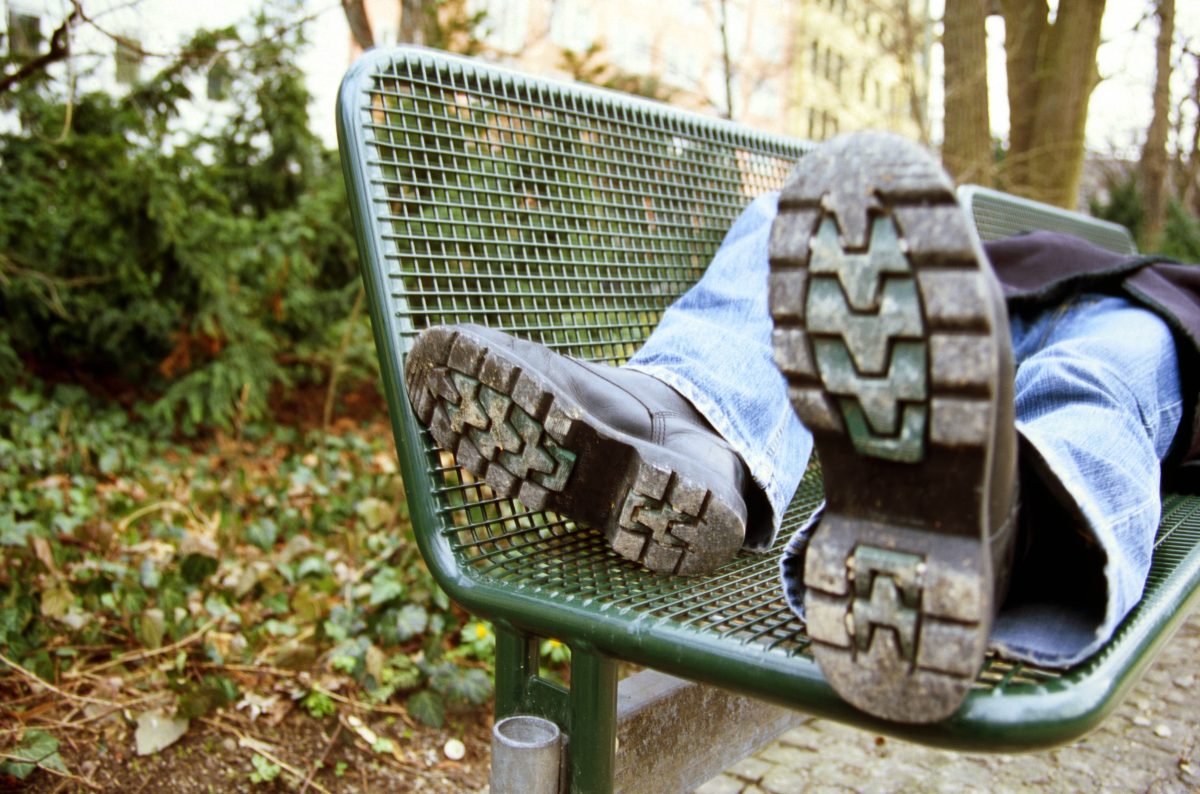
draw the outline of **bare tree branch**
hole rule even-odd
[[[71,26],[82,19],[82,10],[78,3],[73,3],[73,12],[65,18],[51,36],[49,50],[45,53],[24,64],[13,73],[0,79],[0,94],[9,90],[18,83],[44,70],[53,63],[63,60],[70,55],[69,32]]]
[[[719,0],[719,30],[722,46],[723,76],[725,99],[724,118],[731,120],[734,118],[733,95],[733,84],[734,74],[731,59],[728,31],[728,11],[727,0]]]

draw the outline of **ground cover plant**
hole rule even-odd
[[[305,36],[293,3],[279,0],[241,27],[198,33],[124,96],[74,91],[45,71],[0,89],[0,111],[17,124],[0,135],[0,491],[0,788],[151,790],[168,774],[174,790],[243,790],[249,786],[325,790],[346,779],[364,787],[468,789],[485,781],[494,638],[491,628],[452,605],[424,568],[415,545],[375,372],[338,158],[309,131],[306,90],[295,64]],[[200,127],[180,121],[198,101],[218,110]],[[565,648],[547,642],[545,656],[561,671]]]
[[[0,410],[0,657],[0,773],[24,779],[39,765],[49,773],[74,774],[63,762],[61,743],[92,735],[119,748],[153,751],[167,745],[198,721],[239,718],[270,722],[291,714],[343,725],[347,739],[366,736],[373,751],[390,757],[401,749],[405,729],[445,726],[491,700],[492,629],[453,606],[427,573],[416,550],[386,425],[378,420],[363,427],[341,418],[330,431],[250,423],[237,435],[218,434],[185,444],[130,420],[127,410],[98,403],[77,387],[13,388]],[[400,732],[368,727],[372,714],[401,718]]]

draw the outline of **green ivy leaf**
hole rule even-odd
[[[223,676],[210,675],[205,677],[200,681],[188,681],[181,686],[176,713],[176,718],[190,719],[204,716],[215,709],[226,706],[236,701],[238,696],[238,687],[234,682]]]
[[[199,584],[216,572],[219,563],[215,558],[198,553],[192,553],[185,556],[180,565],[180,571],[185,581],[191,584]]]
[[[369,602],[370,606],[377,606],[402,596],[404,592],[404,584],[396,579],[397,574],[395,569],[388,567],[383,569],[372,578]]]
[[[451,703],[461,703],[469,705],[479,705],[485,702],[492,696],[492,681],[490,676],[483,670],[476,668],[464,668],[455,666],[452,673],[443,677],[440,682],[440,690]]]
[[[255,771],[250,774],[249,778],[253,784],[268,783],[277,779],[282,771],[281,767],[262,756],[256,753],[252,757],[252,764]]]
[[[406,708],[411,717],[428,726],[439,729],[443,727],[445,719],[445,708],[443,698],[437,693],[427,689],[415,693],[409,696],[406,702]]]
[[[102,473],[110,475],[118,471],[121,466],[122,460],[121,450],[115,445],[104,450],[99,457],[98,468]]]
[[[39,406],[42,401],[40,396],[36,393],[14,388],[8,393],[8,401],[13,404],[16,408],[25,413],[31,413]]]
[[[278,524],[269,517],[264,517],[247,525],[244,530],[245,540],[267,552],[275,545],[279,532]]]
[[[424,607],[413,604],[407,604],[398,611],[396,619],[396,625],[398,641],[405,642],[425,632],[428,624],[428,614]]]
[[[331,570],[329,565],[321,555],[311,555],[304,558],[296,568],[295,574],[297,579],[301,579],[307,576],[313,576],[322,577],[330,574]]]
[[[75,603],[75,597],[67,583],[55,577],[48,586],[41,592],[41,615],[52,618],[59,618],[67,614],[68,610]]]
[[[0,770],[22,781],[35,769],[40,767],[60,772],[67,772],[66,767],[58,751],[59,743],[55,737],[41,730],[29,730],[24,733],[19,745],[6,753],[13,758],[0,763]]]
[[[301,704],[309,713],[314,719],[320,719],[332,715],[336,713],[336,706],[333,700],[325,693],[318,690],[311,690],[301,699]]]
[[[154,649],[161,647],[165,631],[165,618],[161,609],[151,608],[141,613],[137,625],[137,637],[145,648]]]

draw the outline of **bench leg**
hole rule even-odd
[[[497,721],[516,714],[539,716],[554,721],[567,736],[568,791],[579,794],[612,792],[616,734],[617,664],[611,659],[590,649],[572,646],[570,691],[538,676],[538,637],[496,623],[495,717]]]
[[[572,647],[570,704],[573,727],[568,748],[571,771],[571,792],[611,792],[613,787],[614,764],[616,747],[617,666],[616,661],[597,652]]]

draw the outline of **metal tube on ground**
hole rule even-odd
[[[493,726],[490,794],[555,794],[559,791],[561,748],[561,732],[554,722],[538,717],[519,715],[502,719]]]

